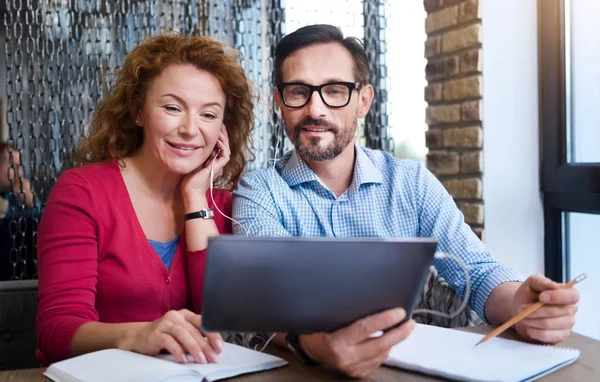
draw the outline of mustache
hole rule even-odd
[[[336,125],[331,123],[324,119],[314,119],[310,117],[305,117],[305,118],[294,126],[294,130],[297,130],[304,127],[311,126],[322,126],[336,132],[338,129]]]

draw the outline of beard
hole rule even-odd
[[[306,161],[317,162],[330,160],[340,155],[347,146],[353,141],[358,121],[358,118],[354,118],[354,125],[341,128],[335,124],[329,122],[323,119],[315,119],[307,117],[300,122],[293,126],[290,136],[296,150],[302,159]],[[328,129],[328,131],[334,135],[331,143],[324,147],[321,146],[322,137],[310,137],[308,142],[303,142],[299,136],[304,128],[309,126],[320,126]]]

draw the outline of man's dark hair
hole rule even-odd
[[[275,87],[282,82],[282,68],[284,60],[291,54],[296,51],[309,45],[331,43],[339,43],[349,51],[353,58],[353,62],[355,80],[362,85],[368,84],[369,78],[369,65],[367,56],[361,41],[354,37],[344,37],[340,29],[334,26],[322,24],[312,25],[301,28],[285,36],[277,45],[275,51]]]

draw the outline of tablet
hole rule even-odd
[[[438,240],[422,238],[358,238],[250,237],[229,235],[210,238],[208,244],[202,306],[202,330],[225,332],[288,332],[305,333],[334,331],[366,316],[395,307],[403,307],[410,315],[427,278]]]

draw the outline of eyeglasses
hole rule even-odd
[[[292,108],[301,108],[308,104],[314,92],[317,91],[324,104],[332,108],[339,108],[347,106],[349,104],[353,90],[360,88],[360,82],[333,82],[315,86],[295,82],[293,83],[282,83],[277,86],[282,100],[285,106]]]

